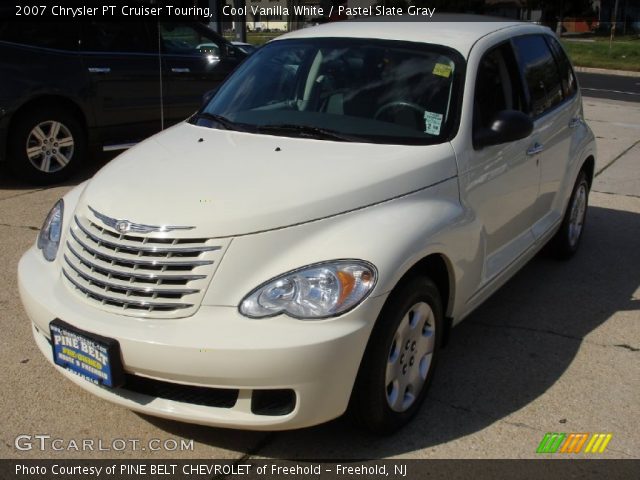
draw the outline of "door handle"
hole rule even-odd
[[[574,128],[579,126],[582,122],[582,118],[580,117],[573,117],[569,122],[568,126],[570,127],[568,128]]]
[[[526,151],[527,155],[532,156],[542,152],[544,150],[544,146],[541,144],[537,142],[536,142]]]
[[[110,73],[111,69],[112,68],[106,67],[89,67],[88,70],[91,73],[102,73],[102,74],[106,73]]]
[[[190,69],[188,68],[182,68],[174,67],[170,70],[174,73],[190,73]]]

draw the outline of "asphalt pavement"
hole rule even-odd
[[[628,102],[640,102],[640,72],[636,75],[616,75],[597,73],[578,72],[577,74],[579,83],[584,95],[594,98],[598,98],[623,101]]]
[[[0,170],[0,271],[4,288],[0,289],[1,383],[0,409],[2,413],[0,453],[1,458],[229,458],[233,459],[268,458],[532,458],[545,432],[604,432],[613,434],[605,453],[595,455],[579,454],[573,458],[640,458],[638,383],[640,376],[640,168],[640,106],[636,103],[585,97],[585,116],[598,138],[599,155],[586,230],[580,252],[569,262],[559,262],[540,254],[452,333],[424,408],[409,426],[389,438],[376,438],[355,429],[344,418],[320,426],[292,432],[260,433],[197,426],[140,415],[93,397],[56,373],[42,356],[32,340],[29,323],[18,298],[15,270],[21,254],[33,243],[44,216],[56,200],[94,170],[89,169],[67,185],[37,189],[14,181]],[[193,449],[184,451],[113,450],[114,440],[137,440],[142,449],[151,440],[193,440]],[[27,450],[16,449],[17,436],[41,434],[62,440],[62,450],[40,449],[37,441]],[[110,449],[79,452],[68,448],[69,441],[99,440]]]

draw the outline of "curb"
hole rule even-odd
[[[599,68],[592,68],[588,67],[574,66],[574,70],[579,73],[592,73],[597,74],[612,75],[628,77],[633,77],[640,78],[640,72],[619,70],[614,70]]]

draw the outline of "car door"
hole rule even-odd
[[[152,38],[145,22],[132,21],[118,22],[102,22],[92,21],[83,23],[81,47],[84,65],[90,76],[91,95],[96,122],[102,142],[107,145],[122,144],[139,141],[162,129],[161,74],[160,68],[161,59],[158,53],[158,43]]]
[[[470,168],[460,176],[461,188],[475,214],[483,226],[484,262],[480,287],[489,282],[521,255],[533,244],[534,240],[531,230],[532,212],[538,193],[538,169],[534,161],[527,153],[532,139],[528,137],[518,141],[479,148],[474,146],[469,163]],[[477,73],[474,97],[473,132],[490,126],[497,113],[503,110],[524,110],[525,106],[522,87],[511,44],[507,41],[487,51],[481,59]]]
[[[231,45],[213,31],[195,22],[178,23],[160,23],[159,27],[166,70],[165,82],[166,86],[165,103],[169,124],[183,120],[196,111],[200,105],[204,94],[219,85],[242,60],[247,55]]]
[[[535,123],[533,144],[527,154],[535,160],[539,170],[539,185],[537,198],[533,210],[533,221],[532,230],[535,237],[540,238],[562,219],[564,205],[562,199],[558,194],[569,163],[572,129],[579,115],[579,102],[576,94],[575,77],[567,78],[568,59],[564,58],[564,83],[560,73],[560,60],[550,47],[554,39],[540,34],[517,37],[512,40],[520,68],[526,87],[526,92],[530,113]]]

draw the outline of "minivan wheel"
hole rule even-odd
[[[574,255],[578,249],[583,232],[586,219],[588,205],[589,185],[585,172],[581,171],[574,186],[561,227],[552,240],[551,245],[556,256],[562,259],[567,259]]]
[[[394,292],[383,309],[375,325],[356,380],[350,406],[350,413],[360,426],[376,433],[389,434],[404,426],[417,412],[425,397],[432,378],[441,341],[443,326],[442,302],[437,288],[431,280],[425,277],[414,277],[403,284]]]
[[[75,116],[61,109],[49,107],[38,110],[31,110],[24,113],[19,116],[12,127],[12,134],[10,138],[8,162],[10,167],[16,176],[28,182],[43,185],[61,182],[74,173],[86,154],[86,140],[82,126]]]

